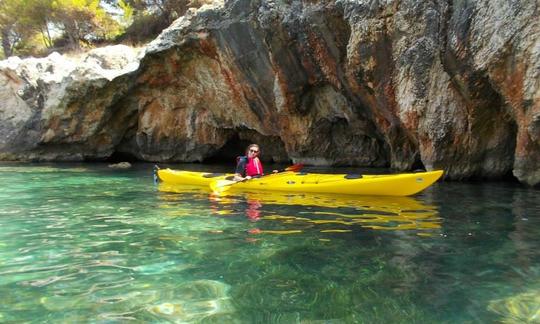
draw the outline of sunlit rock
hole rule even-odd
[[[135,117],[134,112],[115,105],[126,95],[131,83],[128,74],[138,68],[137,50],[126,46],[113,46],[106,49],[96,49],[76,59],[54,53],[45,58],[20,60],[14,57],[0,63],[0,98],[3,99],[0,109],[0,159],[9,160],[77,160],[107,158],[114,150],[115,142],[119,141],[128,126],[126,120]]]
[[[109,164],[108,166],[109,168],[118,169],[126,169],[131,168],[132,165],[128,162],[119,162],[121,163]]]
[[[78,60],[54,54],[44,59],[8,59],[0,63],[0,160],[66,160],[105,159],[116,153],[147,161],[192,162],[218,157],[232,159],[250,142],[259,142],[265,159],[283,162],[291,160],[323,165],[386,166],[402,170],[418,168],[445,169],[450,178],[514,176],[531,186],[540,183],[540,28],[536,21],[536,2],[532,0],[511,3],[504,1],[445,2],[357,1],[348,0],[295,2],[233,0],[214,1],[179,18],[157,38],[140,51],[119,46],[95,50]]]

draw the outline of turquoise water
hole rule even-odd
[[[144,322],[261,323],[424,323],[540,322],[540,191],[506,183],[440,183],[412,198],[306,196],[251,193],[232,193],[217,195],[195,188],[183,188],[168,193],[152,184],[151,165],[142,164],[128,170],[113,170],[99,164],[43,165],[1,164],[0,174],[0,322]],[[198,165],[184,165],[183,168],[202,168]]]

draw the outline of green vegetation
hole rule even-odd
[[[194,8],[199,7],[206,1],[194,0],[104,0],[105,3],[118,11],[122,12],[122,19],[126,27],[123,34],[116,39],[118,42],[139,43],[143,43],[153,39],[164,29],[168,27],[174,20],[184,15],[189,8]]]
[[[139,43],[149,41],[155,37],[174,20],[183,15],[190,7],[198,7],[202,5],[203,1],[189,0],[0,0],[0,37],[2,41],[2,48],[1,59],[12,55],[25,56],[42,56],[54,51],[64,52],[93,47],[100,44],[121,43]]]

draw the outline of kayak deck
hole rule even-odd
[[[228,186],[227,190],[246,190],[314,193],[330,193],[356,195],[406,196],[413,195],[427,188],[439,179],[443,174],[442,170],[424,172],[395,174],[371,175],[330,174],[295,172],[290,171],[267,175],[262,177],[240,182]],[[219,180],[231,179],[233,174],[199,172],[165,169],[161,169],[157,171],[158,178],[165,183],[173,185],[191,185],[207,187]]]

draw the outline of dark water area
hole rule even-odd
[[[102,164],[0,164],[0,322],[108,322],[258,323],[437,323],[540,322],[540,191],[509,182],[439,182],[421,194],[411,197],[367,197],[239,192],[216,194],[196,187],[170,188],[153,184],[151,164],[137,164],[128,170],[113,170]],[[224,165],[185,164],[175,166],[181,170],[228,171]],[[358,170],[341,168],[340,173]]]

